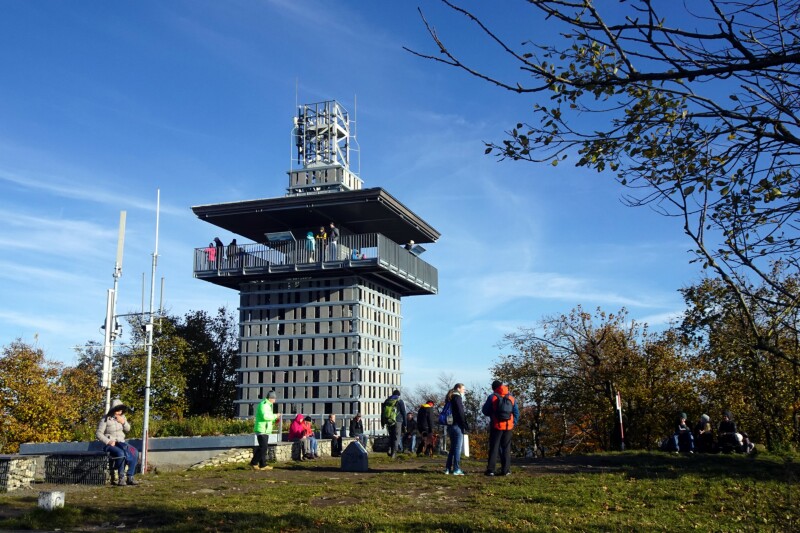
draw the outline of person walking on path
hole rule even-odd
[[[447,395],[446,402],[449,402],[452,414],[452,424],[447,426],[448,433],[450,440],[450,449],[447,457],[445,473],[460,476],[465,475],[460,465],[464,434],[468,433],[469,427],[465,414],[463,403],[463,394],[467,391],[462,383],[457,383]]]
[[[263,398],[256,408],[254,426],[254,432],[256,436],[258,444],[253,450],[253,456],[250,463],[251,467],[255,470],[271,470],[272,466],[267,465],[267,455],[269,434],[273,432],[273,424],[281,416],[273,412],[273,406],[276,400],[276,395],[274,391],[269,391],[266,398]]]
[[[400,397],[400,391],[396,388],[389,397],[382,403],[381,420],[381,425],[386,428],[389,436],[389,447],[387,454],[393,458],[397,456],[398,445],[401,445],[401,440],[402,432],[406,417],[406,411],[404,402]]]
[[[501,466],[501,475],[510,475],[511,455],[511,446],[513,431],[519,417],[519,412],[515,397],[509,394],[508,387],[496,379],[492,384],[493,393],[487,398],[482,408],[482,413],[490,419],[489,454],[485,476],[495,476],[495,468],[499,455]]]

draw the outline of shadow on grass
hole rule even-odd
[[[553,457],[515,462],[516,465],[525,466],[529,473],[555,474],[622,473],[634,478],[678,478],[686,474],[701,475],[708,478],[725,479],[733,477],[749,479],[755,481],[768,481],[797,482],[800,478],[800,463],[787,458],[729,455],[699,454],[691,455],[677,455],[661,453],[612,453],[578,456]]]
[[[154,506],[145,506],[118,510],[112,515],[107,512],[80,506],[70,506],[52,511],[45,511],[37,508],[21,516],[0,521],[0,530],[77,530],[161,529],[171,531],[277,531],[290,530],[361,531],[388,530],[421,531],[439,530],[450,531],[468,531],[472,529],[469,525],[446,516],[429,516],[422,522],[394,521],[390,515],[384,515],[371,520],[342,513],[329,517],[311,519],[300,511],[283,513],[239,511],[213,511],[201,506],[177,510],[173,508]]]

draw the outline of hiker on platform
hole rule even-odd
[[[485,416],[490,417],[489,454],[485,476],[495,476],[495,468],[499,455],[501,466],[501,475],[510,475],[511,455],[511,445],[513,430],[519,417],[519,412],[515,397],[509,394],[508,387],[496,380],[492,384],[492,393],[485,402],[482,408],[482,412]]]
[[[406,417],[406,411],[404,402],[400,397],[400,391],[395,389],[390,397],[385,400],[382,405],[381,416],[381,425],[386,428],[389,436],[389,447],[387,454],[393,458],[397,456],[398,445],[401,445],[401,437]]]

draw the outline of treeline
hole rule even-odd
[[[678,413],[687,412],[692,426],[702,414],[710,415],[715,428],[725,410],[733,412],[740,430],[749,433],[750,439],[776,452],[796,448],[800,441],[800,341],[797,311],[784,318],[766,346],[753,332],[735,295],[721,281],[707,280],[681,291],[688,308],[680,322],[657,334],[629,319],[625,309],[613,314],[598,310],[591,314],[578,306],[568,314],[544,319],[534,328],[523,328],[503,338],[510,351],[493,366],[494,375],[510,383],[522,406],[522,423],[515,433],[517,453],[547,455],[619,449],[616,404],[617,393],[621,396],[626,449],[655,449],[674,428]],[[768,290],[753,291],[762,312],[770,314]]]
[[[67,366],[48,360],[40,348],[18,340],[4,347],[0,361],[0,441],[3,453],[17,452],[20,443],[58,441],[93,438],[92,429],[103,412],[105,400],[100,385],[104,347],[94,342],[77,351],[77,365]],[[181,317],[169,316],[156,320],[151,371],[150,412],[153,419],[173,420],[202,415],[230,417],[233,412],[236,380],[235,371],[238,353],[237,324],[234,316],[223,307],[214,316],[202,311],[192,311]],[[146,349],[143,325],[137,317],[129,321],[129,343],[115,345],[112,396],[121,398],[132,410],[131,419],[140,424],[143,415],[146,374]]]

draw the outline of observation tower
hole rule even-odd
[[[299,106],[292,134],[296,151],[285,196],[197,206],[191,208],[198,218],[237,235],[237,245],[218,248],[201,247],[194,250],[194,277],[239,291],[239,330],[240,360],[237,370],[236,417],[250,416],[261,395],[275,389],[277,411],[289,415],[301,412],[308,415],[338,414],[344,421],[361,412],[366,432],[380,429],[381,402],[401,385],[402,352],[401,331],[401,297],[438,293],[438,271],[420,257],[424,244],[434,243],[441,234],[383,188],[363,188],[362,180],[350,169],[351,123],[347,111],[335,100]],[[339,229],[339,238],[334,243],[330,223]],[[318,238],[321,226],[327,232],[327,240]]]

